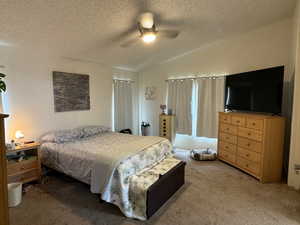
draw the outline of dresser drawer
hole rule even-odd
[[[237,136],[236,136],[229,134],[220,132],[219,137],[221,141],[225,141],[233,144],[237,144]]]
[[[27,170],[36,169],[38,168],[38,161],[36,160],[30,160],[26,161],[25,159],[25,161],[13,163],[14,164],[8,164],[7,169],[8,176],[9,175],[13,175],[18,173],[23,172]]]
[[[220,114],[219,120],[221,120],[219,122],[227,123],[230,124],[231,122],[231,116],[229,115],[224,114]]]
[[[168,120],[165,121],[163,120],[160,121],[160,126],[170,126],[170,121]]]
[[[161,127],[160,129],[160,133],[169,133],[170,131],[171,130],[167,127]]]
[[[219,158],[230,163],[233,163],[233,165],[236,161],[236,155],[234,154],[229,153],[225,151],[220,151],[219,154]]]
[[[235,126],[223,123],[220,123],[220,128],[221,132],[229,133],[233,135],[237,135],[237,127]]]
[[[238,127],[238,136],[247,138],[258,141],[262,141],[263,136],[261,131],[256,130],[240,127]]]
[[[235,154],[236,152],[236,145],[232,144],[222,141],[220,141],[219,144],[218,149],[221,151],[227,151],[227,152]]]
[[[253,162],[250,161],[246,159],[244,159],[238,156],[236,160],[237,165],[242,168],[250,172],[255,175],[259,176],[260,172],[260,164]]]
[[[166,137],[164,136],[170,135],[170,126],[169,122],[162,122],[160,126],[160,136]]]
[[[169,137],[168,133],[164,132],[160,132],[160,137],[161,137],[169,139]]]
[[[241,126],[245,126],[246,122],[246,121],[245,117],[236,116],[232,116],[231,121],[232,124],[234,125]]]
[[[161,126],[169,126],[170,124],[170,120],[168,119],[161,119],[160,122]]]
[[[237,153],[240,157],[244,158],[253,162],[259,163],[261,160],[261,155],[255,152],[244,149],[245,148],[238,147],[237,149]]]
[[[160,137],[167,138],[165,139],[170,139],[171,138],[171,134],[169,132],[165,132],[161,131],[160,133]]]
[[[259,130],[263,130],[264,125],[264,121],[261,119],[257,119],[249,118],[248,116],[246,123],[246,127],[249,128]]]
[[[246,148],[247,149],[258,153],[262,153],[262,143],[260,142],[255,141],[247,139],[247,138],[238,137],[238,142],[237,140],[238,147]]]
[[[8,176],[8,183],[17,182],[24,182],[24,183],[39,179],[39,171],[38,169],[35,169],[22,173],[16,175],[12,175]]]

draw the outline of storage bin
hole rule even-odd
[[[12,183],[8,184],[8,206],[11,207],[15,207],[21,203],[22,199],[22,183],[20,182],[16,183]]]

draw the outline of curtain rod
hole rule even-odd
[[[120,79],[115,79],[114,77],[113,81],[116,82],[116,81],[125,82],[129,82],[133,83],[136,82],[132,80]]]
[[[225,75],[220,75],[222,76],[199,76],[193,77],[177,78],[172,78],[164,80],[167,82],[169,81],[182,80],[189,80],[204,79],[216,79],[225,77]]]

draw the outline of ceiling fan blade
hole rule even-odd
[[[135,37],[135,38],[130,39],[122,43],[120,46],[124,48],[128,47],[132,45],[140,40],[139,37]]]
[[[114,35],[116,36],[110,38],[110,42],[119,42],[125,39],[131,38],[129,37],[136,34],[134,33],[137,33],[137,26],[135,25],[126,30],[121,32],[117,35]]]
[[[171,28],[174,27],[181,27],[186,24],[186,21],[184,19],[180,18],[168,18],[160,13],[156,12],[155,13],[155,23],[160,27],[164,26],[167,27]]]
[[[174,39],[179,35],[180,31],[174,30],[159,30],[158,32],[158,36],[163,37],[169,38],[170,39]]]

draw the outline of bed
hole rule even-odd
[[[109,130],[111,129],[101,126],[86,126],[68,130],[55,131],[47,133],[40,138],[41,143],[42,163],[46,166],[70,176],[80,181],[90,185],[91,192],[97,194],[101,194],[102,200],[117,205],[125,216],[142,220],[146,220],[155,213],[164,202],[184,184],[184,163],[174,158],[172,152],[172,146],[168,140],[160,137],[147,137],[116,133]],[[169,188],[171,184],[173,188]]]

